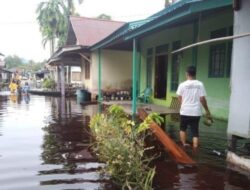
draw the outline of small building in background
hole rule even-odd
[[[65,46],[57,50],[48,62],[52,66],[56,67],[56,80],[58,85],[57,90],[63,92],[68,85],[77,85],[83,87],[88,90],[93,94],[97,94],[98,84],[98,51],[91,51],[90,47],[94,44],[100,41],[125,24],[124,22],[113,21],[82,17],[71,16],[69,19],[69,26],[67,40]],[[131,72],[132,68],[131,63],[132,56],[130,52],[125,52],[117,50],[106,50],[102,52],[102,65],[105,65],[102,72],[104,80],[102,82],[104,87],[118,89],[125,88],[129,89],[131,86]],[[78,70],[75,69],[78,66]],[[73,67],[74,71],[71,70]]]

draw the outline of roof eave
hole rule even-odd
[[[166,25],[170,24],[180,19],[193,13],[201,12],[204,11],[212,9],[224,7],[232,5],[232,1],[230,0],[220,0],[222,1],[214,0],[209,0],[205,1],[199,0],[194,0],[182,5],[175,9],[174,8],[175,11],[181,8],[185,10],[181,12],[173,17],[173,16],[168,18],[167,16],[173,12],[167,12],[167,13],[160,16],[150,22],[146,24],[141,28],[139,28],[130,33],[130,35],[125,36],[124,40],[130,40],[130,39],[138,37],[153,30],[163,26]],[[157,24],[154,23],[158,20]]]

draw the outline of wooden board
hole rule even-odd
[[[166,132],[162,130],[160,126],[153,122],[150,126],[150,128],[155,136],[156,136],[166,149],[174,160],[178,163],[185,164],[190,164],[192,165],[197,163],[181,148],[172,140]],[[148,115],[145,110],[141,109],[138,109],[138,114],[140,118],[140,119],[144,120],[147,116]]]

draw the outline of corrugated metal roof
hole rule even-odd
[[[98,42],[91,47],[91,50],[94,50],[104,46],[117,39],[118,39],[123,36],[129,32],[130,32],[140,27],[146,23],[150,22],[153,18],[146,18],[148,19],[141,20],[130,22],[125,24],[117,30],[102,40]]]
[[[126,23],[122,22],[114,21],[103,20],[91,18],[82,17],[70,16],[70,21],[72,25],[73,30],[77,39],[77,45],[87,46],[91,46],[106,37]]]
[[[8,69],[4,68],[0,68],[0,71],[7,73],[14,73]]]
[[[167,7],[163,10],[151,16],[151,17],[156,18],[150,22],[144,25],[139,29],[132,32],[127,35],[126,34],[125,40],[128,40],[137,37],[153,30],[157,28],[159,28],[175,22],[192,14],[198,13],[204,11],[220,8],[232,5],[232,0],[181,0]]]
[[[140,27],[144,25],[145,24],[149,23],[157,18],[158,18],[179,8],[189,3],[194,2],[201,1],[203,0],[182,0],[172,4],[161,11],[156,13],[149,17],[145,19],[128,23],[108,36],[108,37],[99,42],[95,44],[91,47],[91,50],[94,50],[104,46],[117,39],[122,36],[124,36],[129,33],[135,30],[140,30]]]
[[[223,7],[227,6],[232,4],[232,0],[181,0],[174,3],[162,10],[142,21],[140,26],[129,29],[130,25],[134,23],[132,22],[127,24],[122,27],[111,34],[106,38],[91,47],[91,50],[104,47],[108,44],[114,42],[118,37],[122,37],[122,40],[125,41],[129,40],[135,37],[138,37],[157,28],[168,25],[170,23],[172,23],[179,19],[183,18],[191,14],[207,10]]]
[[[204,0],[181,0],[179,1],[178,1],[170,5],[161,11],[158,12],[149,17],[150,18],[157,18],[166,14],[168,14],[184,6],[185,5],[196,2],[202,1]]]

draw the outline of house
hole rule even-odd
[[[188,65],[195,65],[197,68],[197,78],[203,82],[206,88],[209,107],[214,117],[225,120],[229,119],[228,129],[228,133],[231,137],[231,143],[235,145],[236,141],[241,138],[250,139],[250,120],[249,116],[250,110],[249,103],[250,89],[248,88],[249,74],[250,26],[249,22],[250,4],[248,0],[178,0],[161,11],[143,20],[127,23],[122,25],[105,37],[88,46],[89,58],[91,61],[91,75],[93,75],[92,82],[85,80],[86,84],[90,89],[95,90],[98,86],[98,95],[101,97],[106,84],[113,84],[112,81],[104,82],[110,79],[115,80],[107,73],[115,73],[111,70],[116,68],[116,73],[123,74],[124,70],[129,68],[132,76],[132,87],[133,91],[132,112],[136,114],[136,101],[139,92],[146,88],[152,88],[153,92],[152,100],[154,104],[169,106],[172,98],[175,94],[179,83],[185,80],[185,70]],[[126,60],[121,67],[118,63],[124,61],[124,57],[117,53],[126,54],[130,59]],[[248,37],[234,39],[234,37],[243,34],[248,34]],[[76,41],[76,37],[68,36],[68,40]],[[113,55],[107,61],[108,53]],[[108,67],[110,62],[113,62],[112,67]],[[117,79],[122,77],[118,76]]]
[[[182,0],[174,3],[167,7],[163,10],[149,17],[150,21],[135,29],[119,35],[119,29],[100,42],[91,47],[92,50],[99,49],[110,49],[121,48],[126,44],[130,44],[130,50],[133,51],[133,89],[151,87],[154,93],[152,103],[169,106],[171,97],[174,96],[179,83],[185,79],[184,71],[187,66],[192,64],[197,67],[197,78],[204,82],[207,92],[207,98],[212,114],[217,118],[228,120],[228,130],[230,151],[228,153],[227,160],[244,168],[250,170],[250,158],[237,155],[237,140],[246,143],[241,146],[249,153],[250,125],[250,98],[250,91],[248,82],[250,79],[249,71],[250,71],[249,57],[250,47],[250,24],[249,20],[250,12],[250,2],[246,0],[205,0],[201,1],[191,0]],[[137,95],[135,90],[133,97],[133,114],[136,110],[136,99]]]
[[[105,50],[101,52],[95,51],[90,51],[89,47],[106,37],[126,23],[122,22],[112,21],[81,17],[71,16],[69,20],[69,27],[66,45],[56,51],[49,61],[50,66],[56,66],[57,70],[57,75],[56,79],[60,84],[60,81],[64,81],[67,83],[77,82],[81,81],[81,86],[89,90],[93,94],[97,94],[98,84],[102,85],[103,89],[129,89],[131,86],[131,70],[132,72],[131,63],[132,57],[130,52],[115,50]],[[104,79],[101,83],[98,80],[98,65],[104,65],[102,72]],[[63,94],[63,85],[59,86],[58,91],[60,87]],[[101,63],[99,57],[100,53],[102,54],[102,58]],[[78,66],[78,69],[74,68]]]
[[[130,51],[134,51],[134,84],[133,88],[138,88],[134,94],[134,104],[137,96],[137,92],[149,87],[153,88],[153,103],[161,105],[169,106],[171,101],[172,97],[176,95],[176,90],[180,82],[185,80],[185,70],[188,65],[195,65],[197,68],[197,78],[205,83],[207,94],[207,98],[209,105],[211,111],[215,117],[223,119],[228,119],[230,88],[231,55],[232,47],[232,42],[221,42],[204,45],[189,49],[178,54],[171,53],[180,48],[197,42],[220,37],[228,36],[233,34],[233,13],[231,0],[206,0],[202,1],[192,0],[182,0],[174,3],[157,13],[146,19],[141,26],[123,33],[119,33],[119,29],[109,36],[91,47],[92,51],[99,49],[119,49],[124,46],[128,46]]]
[[[5,63],[3,59],[2,60],[1,56],[3,57],[4,55],[0,53],[0,89],[2,89],[8,86],[9,83],[11,79],[12,73],[11,71],[5,68]]]
[[[3,61],[1,57],[4,55],[0,53],[0,83],[2,83],[3,79],[3,70],[2,70],[5,66],[5,62]]]

